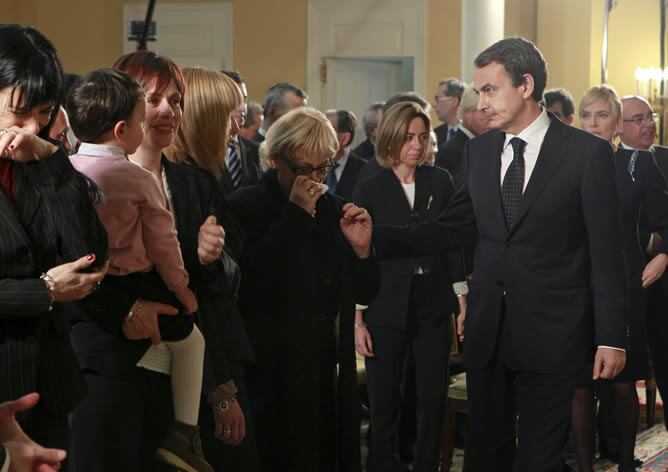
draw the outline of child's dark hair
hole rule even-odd
[[[95,143],[99,141],[103,135],[112,130],[118,122],[130,120],[135,107],[140,100],[144,100],[144,93],[140,84],[131,76],[123,72],[112,69],[98,69],[85,76],[81,84],[71,91],[67,98],[66,107],[73,132],[81,142]]]

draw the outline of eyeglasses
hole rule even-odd
[[[446,96],[441,96],[435,95],[434,97],[434,101],[436,102],[445,101],[453,98],[454,97]]]
[[[290,171],[296,175],[308,176],[314,173],[322,176],[328,174],[336,165],[335,161],[331,158],[326,160],[324,165],[316,168],[309,166],[296,166],[285,156],[279,154],[279,158],[283,161]]]
[[[622,120],[625,122],[633,122],[635,125],[640,126],[646,121],[652,123],[656,122],[658,118],[658,114],[651,112],[644,116],[640,115],[633,116],[632,118]]]

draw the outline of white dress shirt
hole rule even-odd
[[[512,145],[510,145],[510,140],[515,137],[522,139],[526,144],[524,148],[525,174],[523,191],[525,190],[532,173],[534,169],[546,134],[551,122],[549,117],[543,108],[540,115],[527,127],[517,135],[506,133],[505,141],[501,158],[501,185],[514,156]]]

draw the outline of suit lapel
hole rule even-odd
[[[558,167],[561,161],[568,150],[563,141],[564,136],[568,134],[568,127],[561,130],[556,118],[552,118],[552,121],[545,136],[536,164],[519,204],[518,211],[513,228],[509,231],[508,236],[514,233],[517,227],[521,225],[522,221],[533,204],[542,192],[545,187]]]
[[[483,153],[484,156],[494,157],[494,166],[483,161],[478,172],[480,179],[480,187],[486,192],[490,188],[492,196],[491,202],[497,223],[505,232],[507,228],[502,204],[501,193],[500,175],[501,169],[501,156],[505,139],[505,133],[499,131],[497,135],[490,145],[489,153]],[[473,177],[469,175],[469,180]],[[487,158],[483,157],[484,161]]]
[[[0,218],[9,228],[9,229],[27,245],[29,245],[29,239],[20,221],[15,208],[7,199],[3,191],[0,191]]]
[[[16,182],[16,206],[12,207],[8,200],[2,195],[5,204],[10,207],[15,217],[15,224],[14,231],[19,230],[25,242],[29,243],[29,238],[24,228],[30,226],[38,209],[41,204],[42,198],[39,192],[33,187],[28,185],[30,177],[23,165],[14,165],[14,178]]]
[[[416,168],[415,185],[415,197],[413,209],[415,213],[423,211],[430,204],[429,199],[432,193],[432,179],[429,178],[429,174],[421,167]]]

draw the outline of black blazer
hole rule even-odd
[[[210,174],[191,165],[171,163],[164,158],[162,162],[172,198],[179,241],[185,265],[191,279],[190,286],[196,294],[200,305],[196,320],[206,340],[205,365],[205,389],[224,383],[232,378],[232,362],[253,361],[253,356],[236,305],[236,294],[239,285],[240,275],[235,258],[241,252],[242,240],[238,225],[217,188],[217,184]],[[121,324],[135,300],[133,296],[103,282],[102,286],[82,303],[71,304],[71,308],[79,320],[73,327],[73,343],[82,367],[96,371],[104,375],[118,375],[131,372],[150,344],[148,340],[131,341],[125,338],[121,330]],[[197,254],[197,243],[199,227],[210,214],[216,215],[218,221],[226,230],[226,245],[220,260],[206,266],[200,265]]]
[[[375,146],[368,137],[363,141],[355,148],[351,151],[357,156],[365,161],[375,157]]]
[[[0,364],[6,367],[0,369],[0,402],[13,399],[33,391],[40,393],[42,403],[53,416],[62,416],[75,407],[85,390],[85,385],[70,343],[70,319],[62,304],[56,302],[50,312],[48,295],[44,282],[39,279],[40,274],[65,261],[70,261],[92,252],[96,254],[98,263],[103,264],[106,259],[106,233],[94,210],[82,176],[73,169],[65,151],[61,148],[52,156],[39,162],[24,164],[13,164],[16,187],[16,204],[12,205],[0,189],[0,301]]]
[[[458,311],[457,300],[451,286],[453,282],[465,280],[465,270],[462,249],[430,257],[401,259],[380,262],[381,284],[378,296],[373,300],[365,314],[364,321],[371,326],[388,326],[397,329],[406,329],[406,320],[412,280],[416,264],[420,265],[428,278],[431,314],[430,318],[436,325],[449,320],[452,313]],[[352,200],[369,212],[375,224],[390,225],[406,225],[416,222],[428,221],[435,218],[443,211],[454,192],[454,185],[448,172],[434,167],[423,166],[416,169],[414,207],[411,209],[401,184],[392,169],[383,169],[374,176],[358,185]]]
[[[439,147],[435,162],[435,166],[448,170],[456,183],[462,174],[461,165],[466,144],[469,140],[469,137],[460,129],[458,129],[450,140]]]
[[[437,143],[439,151],[445,144],[448,140],[448,136],[449,126],[447,123],[443,123],[443,124],[433,129],[437,138]]]
[[[239,136],[238,137],[238,146],[237,148],[241,166],[241,176],[239,188],[255,184],[259,181],[261,170],[259,158],[259,146],[257,143]],[[219,180],[221,189],[224,196],[227,196],[235,190],[228,172],[227,167],[225,167]]]
[[[624,348],[627,343],[626,275],[612,149],[609,143],[583,131],[567,126],[550,114],[551,121],[534,169],[520,203],[515,225],[509,230],[505,222],[500,193],[500,158],[505,134],[496,129],[469,141],[465,155],[465,173],[457,192],[446,210],[434,221],[402,229],[381,227],[374,230],[374,241],[378,255],[428,254],[459,245],[476,223],[479,233],[466,319],[466,340],[465,361],[469,369],[487,366],[495,351],[504,312],[509,313],[504,322],[512,337],[509,343],[516,365],[510,367],[538,372],[570,372],[590,361],[596,345]]]
[[[360,171],[365,164],[365,161],[357,156],[352,152],[350,152],[348,159],[339,179],[336,186],[335,194],[347,201],[352,201],[353,191],[357,182]]]
[[[383,168],[378,162],[375,157],[368,160],[361,169],[358,176],[357,182],[358,184],[372,177],[377,173],[383,169]]]

